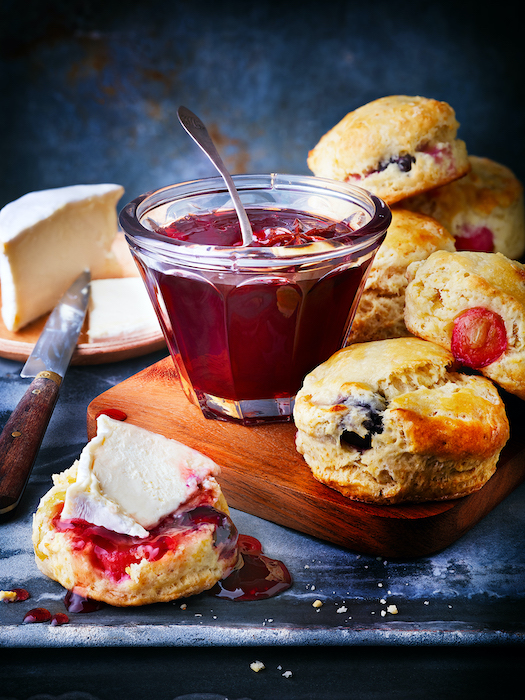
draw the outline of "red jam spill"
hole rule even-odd
[[[35,608],[26,613],[23,619],[23,623],[27,624],[28,623],[47,622],[51,620],[52,616],[49,610],[45,608]]]
[[[345,224],[291,210],[281,210],[273,212],[249,208],[247,212],[253,231],[253,239],[249,247],[279,247],[305,244],[310,242],[319,241],[353,233],[353,229]],[[233,247],[243,245],[237,215],[233,211],[200,216],[189,215],[180,219],[164,228],[157,231],[175,239],[198,244]]]
[[[60,626],[69,622],[69,617],[64,613],[55,613],[57,614],[53,615],[50,622],[51,626]]]
[[[482,307],[475,307],[467,310],[458,316],[455,320],[452,334],[451,349],[455,359],[463,365],[476,369],[482,368],[496,361],[507,350],[507,338],[505,326],[502,318],[496,313]]]
[[[108,408],[100,411],[96,416],[96,420],[100,415],[106,415],[115,420],[120,421],[124,421],[127,419],[127,415],[124,411],[117,409]]]
[[[266,557],[263,553],[261,543],[253,537],[246,535],[239,535],[238,545],[243,562],[242,567],[235,569],[228,577],[218,582],[209,592],[219,598],[225,598],[236,601],[252,601],[270,598],[287,589],[292,585],[292,578],[285,565],[280,561]]]
[[[77,613],[88,613],[101,609],[106,606],[103,602],[97,601],[89,598],[83,597],[72,591],[68,591],[65,596],[64,601],[65,607],[68,612]]]
[[[30,594],[26,589],[20,588],[13,588],[10,592],[15,594],[16,598],[9,598],[7,597],[3,599],[3,602],[10,603],[18,602],[20,601],[24,601],[30,598]]]

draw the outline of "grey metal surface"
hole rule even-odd
[[[416,559],[391,561],[357,554],[235,510],[232,516],[240,532],[260,538],[267,555],[284,561],[294,577],[294,587],[269,601],[233,602],[202,595],[186,600],[187,609],[180,609],[181,602],[128,609],[106,608],[90,614],[70,614],[70,624],[55,628],[45,624],[22,625],[23,614],[33,607],[46,607],[53,612],[65,612],[63,587],[41,575],[34,562],[31,541],[31,518],[41,496],[51,487],[51,474],[67,469],[78,456],[87,438],[85,419],[87,406],[95,396],[161,357],[157,354],[110,365],[71,367],[66,375],[59,400],[17,517],[0,527],[0,588],[26,587],[32,595],[29,601],[0,605],[0,647],[222,646],[417,645],[460,645],[521,644],[525,639],[525,485],[520,487],[465,536],[439,554]],[[4,421],[24,388],[19,376],[19,362],[0,360],[0,417]],[[386,612],[393,603],[399,613]],[[315,600],[323,601],[320,608],[312,607]]]

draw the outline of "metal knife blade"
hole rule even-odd
[[[21,376],[34,378],[8,420],[0,436],[0,520],[5,520],[13,514],[22,496],[58,397],[59,389],[68,367],[84,321],[89,300],[90,274],[87,270],[77,278],[51,313],[41,334],[21,372]]]

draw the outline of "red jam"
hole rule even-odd
[[[354,232],[348,225],[291,210],[268,211],[248,208],[247,212],[253,231],[253,239],[249,247],[276,247],[306,244],[315,241],[319,241]],[[222,246],[242,246],[242,239],[237,216],[234,210],[200,216],[186,216],[160,230],[163,234],[176,239],[198,244]]]
[[[463,226],[460,235],[456,235],[455,240],[456,251],[465,251],[494,252],[494,241],[493,232],[486,226],[475,227],[469,226]]]
[[[199,402],[206,405],[208,396],[235,401],[270,400],[295,396],[306,374],[341,347],[347,332],[355,299],[364,276],[372,261],[369,257],[365,260],[347,260],[334,269],[326,266],[320,279],[305,274],[295,275],[292,267],[287,275],[266,273],[263,277],[256,274],[215,275],[185,274],[149,268],[144,274],[151,293],[162,298],[165,313],[162,318],[173,356],[180,359]],[[346,225],[303,215],[295,211],[267,212],[247,209],[255,234],[254,247],[289,245],[353,233]],[[229,246],[240,245],[239,227],[235,215],[228,212],[198,218],[188,217],[162,230],[169,236],[194,243]]]
[[[225,514],[209,506],[200,506],[192,510],[166,518],[153,529],[146,538],[133,537],[108,530],[103,527],[94,525],[80,519],[61,521],[59,512],[52,521],[56,531],[68,532],[73,550],[80,551],[89,558],[91,564],[94,568],[105,571],[107,575],[117,582],[130,575],[125,571],[127,567],[144,559],[151,561],[159,560],[169,551],[183,545],[184,538],[189,532],[198,530],[201,526],[212,526],[214,533],[214,545],[219,548],[222,556],[229,557],[237,543],[237,531],[230,518]]]
[[[292,585],[292,578],[285,565],[280,561],[264,556],[260,542],[251,536],[239,535],[239,551],[242,556],[243,564],[240,568],[235,569],[228,577],[218,582],[215,587],[211,589],[211,593],[217,597],[238,601],[250,601],[270,598],[287,589]]]
[[[52,616],[50,612],[45,608],[35,608],[26,613],[23,619],[23,623],[27,624],[28,623],[47,622],[51,620]]]
[[[467,310],[458,316],[455,320],[452,334],[451,349],[455,359],[463,365],[476,369],[482,368],[496,361],[507,350],[507,337],[505,325],[502,318],[496,313],[482,307],[475,307]]]
[[[67,624],[69,621],[69,617],[64,613],[57,613],[52,616],[50,623],[51,626],[62,626],[63,624]]]
[[[96,415],[96,419],[102,415],[106,415],[111,418],[118,421],[125,421],[128,417],[126,413],[119,409],[112,408],[109,408],[102,410]]]

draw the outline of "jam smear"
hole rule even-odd
[[[451,350],[456,360],[466,366],[477,369],[487,366],[497,360],[507,350],[507,336],[504,322],[500,315],[483,307],[473,307],[460,314],[454,321],[451,343]]]
[[[47,622],[51,620],[52,616],[49,610],[45,608],[34,608],[27,612],[23,619],[23,624],[32,623],[36,623]]]
[[[221,548],[221,555],[227,558],[231,555],[236,545],[238,533],[229,516],[210,506],[200,506],[191,510],[165,518],[152,530],[146,538],[133,537],[111,531],[101,526],[97,526],[80,519],[60,520],[60,508],[53,520],[54,527],[59,531],[67,531],[71,540],[73,549],[83,551],[93,567],[105,571],[116,582],[130,575],[125,571],[129,566],[142,560],[155,561],[161,558],[169,551],[177,548],[187,533],[198,529],[203,525],[213,525],[214,546]]]
[[[108,408],[100,411],[96,416],[96,420],[100,415],[106,415],[115,420],[121,421],[125,421],[128,417],[126,413],[119,409],[112,408]]]
[[[292,578],[286,567],[281,561],[269,558],[263,554],[261,544],[256,538],[246,535],[239,535],[238,544],[240,553],[242,557],[242,566],[236,569],[227,577],[216,584],[209,592],[213,595],[220,598],[225,598],[236,601],[252,601],[270,598],[287,589],[292,585]]]

